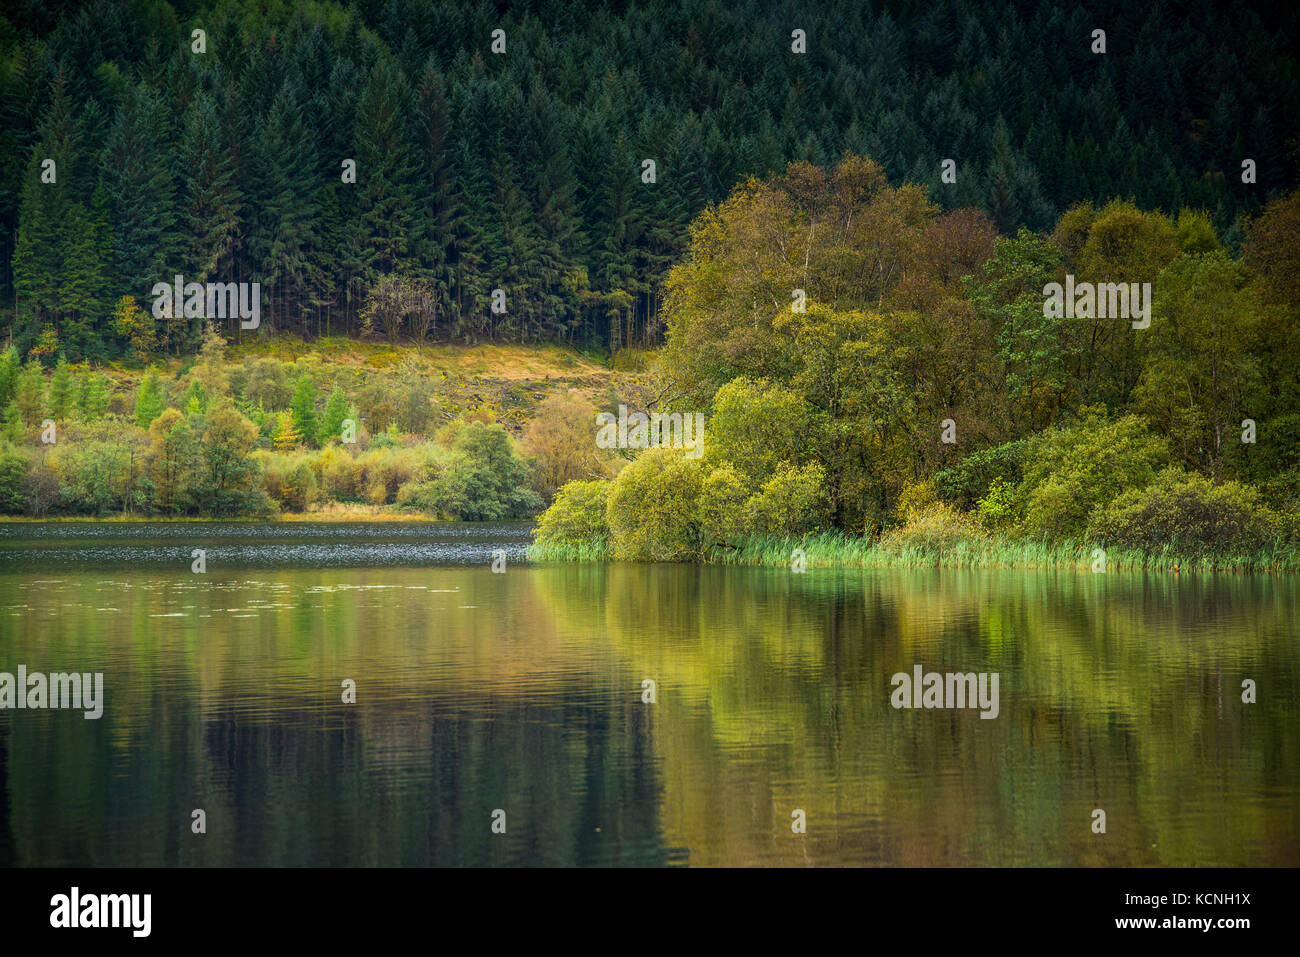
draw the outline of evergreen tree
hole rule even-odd
[[[62,421],[68,418],[74,406],[76,394],[76,382],[70,366],[64,356],[60,355],[50,381],[48,407],[55,420]]]
[[[304,375],[298,380],[291,405],[292,423],[296,434],[301,442],[313,446],[317,445],[317,418],[315,408],[317,390],[309,375]]]
[[[31,427],[38,423],[45,410],[46,402],[45,378],[40,363],[30,360],[24,367],[18,381],[15,393],[15,401],[22,420],[26,426]]]
[[[185,133],[181,143],[180,169],[185,173],[183,194],[185,206],[180,223],[188,240],[184,256],[187,278],[202,283],[216,277],[220,282],[234,279],[234,260],[242,228],[242,193],[236,180],[234,159],[229,153],[226,135],[214,98],[201,91],[187,111]]]
[[[355,421],[355,417],[345,394],[341,388],[336,385],[331,392],[320,420],[318,435],[319,440],[323,444],[331,438],[339,438],[342,433],[343,422],[350,417]]]
[[[178,240],[175,188],[167,158],[168,129],[163,104],[156,90],[140,84],[124,91],[105,145],[100,180],[108,196],[111,210],[118,290],[144,300],[157,282],[171,282],[178,261],[175,254]]]
[[[80,418],[87,422],[94,422],[103,417],[108,407],[108,399],[107,380],[103,374],[91,371],[81,374],[77,386],[77,410]]]
[[[11,344],[0,358],[0,407],[6,407],[13,398],[19,377],[21,373],[21,360],[17,348]]]
[[[147,429],[158,416],[164,411],[166,404],[161,382],[155,368],[150,368],[146,373],[137,392],[134,410],[134,419],[138,427]]]

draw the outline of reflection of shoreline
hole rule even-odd
[[[222,581],[136,569],[51,576],[0,574],[0,635],[24,658],[72,654],[123,676],[98,738],[70,724],[0,718],[8,732],[13,828],[22,860],[83,852],[68,836],[81,828],[113,836],[104,857],[173,854],[154,818],[160,795],[184,803],[197,791],[234,843],[206,845],[204,863],[371,861],[375,863],[494,863],[486,813],[504,806],[527,861],[663,863],[664,848],[685,848],[690,864],[1060,865],[1294,864],[1295,737],[1296,668],[1288,655],[1299,588],[1289,579],[881,569],[793,575],[785,569],[615,563],[516,569],[280,568]],[[975,713],[897,711],[889,705],[889,675],[912,661],[1003,675],[1002,716],[982,723]],[[1252,712],[1233,702],[1237,674],[1249,674],[1271,691]],[[1103,843],[1087,827],[1093,807],[1105,807],[1113,828]],[[791,808],[807,810],[808,835],[790,835]],[[341,679],[357,680],[357,705],[340,705]],[[648,707],[640,698],[644,677],[656,679],[658,702]],[[114,801],[94,789],[112,773]],[[72,795],[91,795],[75,814]]]

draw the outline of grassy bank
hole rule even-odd
[[[713,547],[701,559],[707,563],[791,567],[797,549],[802,549],[807,567],[847,567],[1062,569],[1092,570],[1097,544],[989,538],[958,541],[940,549],[894,544],[831,531],[802,537],[752,536],[736,547]],[[1185,554],[1171,547],[1154,550],[1104,548],[1106,571],[1148,570],[1175,573],[1204,572],[1260,572],[1289,574],[1300,573],[1300,549],[1284,544],[1252,554]],[[528,559],[539,562],[590,561],[609,560],[612,556],[607,542],[584,544],[535,544],[528,546]]]

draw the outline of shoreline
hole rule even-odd
[[[1169,546],[1158,549],[1109,548],[1097,543],[1054,543],[1010,538],[960,541],[947,548],[922,548],[890,546],[877,541],[830,532],[795,538],[754,537],[733,548],[712,547],[687,564],[739,565],[794,568],[796,549],[802,549],[805,568],[924,568],[1092,571],[1097,561],[1094,550],[1103,549],[1105,562],[1100,571],[1147,571],[1178,575],[1197,573],[1300,575],[1300,547],[1287,546],[1253,555],[1180,552]],[[607,542],[529,545],[525,554],[530,563],[549,564],[616,561]]]
[[[676,564],[794,567],[796,549],[802,549],[804,568],[856,568],[1056,570],[1090,571],[1096,562],[1095,549],[1105,551],[1104,571],[1151,571],[1177,576],[1190,573],[1300,575],[1300,547],[1283,547],[1255,555],[1180,552],[1168,546],[1158,549],[1107,548],[1099,543],[1052,543],[1012,538],[961,541],[947,548],[900,547],[836,532],[825,532],[794,539],[757,536],[733,547],[711,547],[695,559],[664,559]],[[370,512],[369,510],[290,513],[265,517],[56,516],[44,518],[0,515],[0,525],[136,525],[375,524],[476,524],[412,513]],[[525,547],[527,562],[540,565],[607,563],[646,564],[615,557],[607,541],[538,544],[535,540]],[[513,520],[522,525],[530,520]]]
[[[40,518],[25,516],[0,516],[0,525],[57,524],[65,525],[194,524],[231,524],[370,523],[377,524],[410,523],[455,524],[460,522],[414,513],[368,513],[325,512],[321,513],[289,513],[273,516],[251,517],[247,516],[227,517],[189,516],[185,517],[163,516],[122,516],[102,517],[80,516],[55,516]]]

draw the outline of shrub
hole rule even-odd
[[[1017,500],[1015,486],[1000,479],[995,479],[984,496],[977,503],[978,516],[985,525],[992,528],[999,528],[1010,524],[1014,519]]]
[[[1165,440],[1148,432],[1144,419],[1130,415],[1112,422],[1093,416],[1073,427],[1053,429],[1036,438],[1028,449],[1018,499],[1024,503],[1024,528],[1051,538],[1079,538],[1084,532],[1092,510],[1107,503],[1126,490],[1148,486],[1169,457]]]
[[[533,538],[539,544],[562,545],[586,545],[606,542],[611,534],[606,515],[606,504],[611,482],[603,480],[569,482],[559,489],[552,504],[540,517]]]
[[[607,503],[606,514],[616,559],[638,561],[689,561],[699,556],[700,536],[696,516],[703,472],[700,460],[687,459],[681,452],[669,449],[648,449],[625,468],[614,481]]]
[[[282,455],[260,451],[253,454],[261,465],[261,486],[271,500],[284,510],[295,512],[305,512],[309,505],[319,499],[319,487],[310,456],[303,454]]]
[[[937,502],[935,486],[933,480],[910,483],[905,486],[899,496],[896,506],[896,512],[899,520],[905,522],[909,513],[929,506]]]
[[[524,517],[533,513],[543,504],[540,497],[530,486],[530,466],[517,455],[509,436],[501,426],[472,422],[457,431],[450,456],[432,479],[407,492],[408,501],[427,511],[436,512],[471,521],[488,521]]]
[[[569,482],[603,477],[609,474],[608,466],[596,444],[595,406],[575,390],[565,395],[552,395],[538,405],[535,416],[529,423],[523,435],[523,448],[537,460],[537,479],[540,491],[548,495]]]
[[[909,513],[905,524],[885,532],[880,541],[881,548],[888,551],[906,551],[936,558],[964,543],[979,543],[984,536],[977,522],[969,515],[945,503],[935,503]]]
[[[970,453],[953,466],[935,473],[933,480],[936,492],[941,499],[966,510],[973,508],[979,500],[987,495],[995,482],[1000,481],[1015,486],[1022,480],[1022,468],[1028,444],[1025,440],[1017,440]]]
[[[1210,552],[1244,554],[1275,542],[1284,532],[1282,518],[1261,504],[1259,491],[1234,481],[1217,484],[1198,474],[1171,468],[1162,471],[1148,487],[1126,492],[1107,505],[1095,510],[1089,525],[1089,536],[1110,545],[1139,548],[1170,547],[1177,551],[1194,554]]]
[[[738,471],[729,464],[724,464],[708,473],[703,479],[697,504],[697,517],[702,546],[708,547],[717,545],[733,546],[752,531],[753,517],[746,505],[750,495],[749,489]]]
[[[798,536],[823,527],[827,521],[826,476],[823,467],[814,463],[797,469],[783,462],[764,484],[760,492],[753,496],[746,505],[746,511],[753,515],[758,530],[773,535]]]
[[[25,499],[23,491],[23,481],[30,465],[26,456],[14,449],[4,448],[0,450],[0,514],[20,514],[25,506]]]

